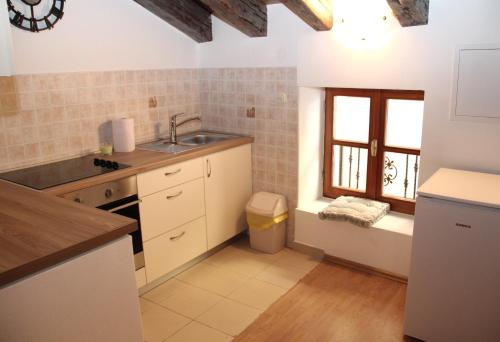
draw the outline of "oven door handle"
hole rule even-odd
[[[141,201],[142,200],[137,200],[132,202],[113,208],[108,210],[109,213],[113,213],[122,209],[124,209],[140,203]]]

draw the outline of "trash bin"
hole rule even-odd
[[[246,206],[247,220],[249,226],[250,240],[251,248],[267,253],[275,254],[285,246],[286,225],[286,220],[288,217],[288,212],[286,198],[282,195],[266,192],[259,192],[254,194]]]

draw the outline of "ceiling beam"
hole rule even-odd
[[[134,0],[139,4],[151,12],[176,28],[198,42],[207,42],[212,40],[211,14],[209,10],[194,0]]]
[[[314,29],[318,31],[327,31],[331,29],[333,24],[332,5],[332,0],[282,0],[281,2],[305,22]]]
[[[198,0],[203,4],[210,8],[215,16],[229,24],[250,37],[265,37],[267,34],[267,8],[265,4],[262,0]]]
[[[387,0],[387,1],[393,12],[395,16],[398,20],[401,26],[405,27],[412,26],[424,25],[428,24],[429,6],[429,0]]]

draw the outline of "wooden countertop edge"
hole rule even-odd
[[[210,154],[219,152],[243,145],[249,144],[254,142],[254,138],[243,136],[212,144],[207,146],[177,154],[169,154],[161,152],[156,152],[158,155],[158,160],[140,165],[132,166],[128,168],[105,174],[58,186],[46,189],[42,192],[58,196],[82,189],[96,185],[136,175],[145,172],[171,165],[188,160],[205,156]],[[114,160],[118,154],[109,157],[110,160]]]
[[[113,241],[134,231],[137,229],[137,221],[124,226],[86,240],[53,253],[38,258],[14,268],[0,272],[0,288],[6,286],[21,279],[58,264],[102,246],[109,242]]]

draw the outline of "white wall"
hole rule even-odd
[[[352,48],[341,39],[338,19],[331,32],[315,32],[303,23],[282,5],[268,5],[268,15],[269,28],[268,37],[250,40],[223,23],[214,21],[214,42],[200,45],[200,67],[291,66],[296,59],[299,86],[310,87],[335,86],[340,87],[407,89],[421,89],[425,91],[425,113],[423,135],[421,182],[428,178],[436,169],[442,166],[500,173],[500,159],[490,153],[500,146],[500,125],[463,122],[450,122],[449,117],[449,99],[451,89],[454,49],[457,44],[481,43],[500,43],[500,22],[497,17],[500,12],[500,2],[496,0],[432,0],[430,4],[430,21],[428,25],[402,29],[393,18],[389,18],[390,37],[384,46],[377,48]],[[278,57],[280,50],[287,52]]]
[[[66,2],[63,19],[57,23],[53,30],[36,33],[27,32],[13,27],[12,32],[14,47],[14,58],[17,74],[60,72],[150,69],[171,68],[189,68],[196,67],[196,54],[197,44],[191,39],[139,5],[131,0],[78,0]]]
[[[298,176],[298,207],[322,197],[323,190],[322,186],[323,152],[323,147],[324,105],[325,98],[323,89],[319,88],[300,87],[299,90],[299,120],[298,124],[300,129],[300,133],[298,137],[298,151],[299,155]]]
[[[500,173],[500,159],[489,153],[500,145],[499,124],[451,122],[449,118],[449,101],[452,78],[454,47],[458,44],[483,43],[498,43],[500,39],[500,2],[496,0],[435,0],[430,2],[430,25],[408,28],[400,28],[394,18],[390,18],[391,36],[384,47],[369,49],[353,48],[340,39],[341,24],[337,20],[331,32],[315,32],[282,5],[268,5],[268,38],[250,38],[213,17],[214,42],[198,44],[131,0],[80,0],[66,3],[64,18],[53,31],[36,34],[13,28],[14,56],[17,74],[31,73],[102,70],[196,67],[229,67],[298,66],[298,86],[313,87],[330,86],[370,88],[421,89],[426,92],[426,103],[423,136],[421,182],[428,178],[433,171],[442,166]]]
[[[282,5],[268,5],[268,32],[267,37],[251,38],[216,18],[212,16],[213,41],[199,45],[199,66],[212,68],[235,67],[285,67],[297,65],[297,37],[303,32],[313,31]]]
[[[9,76],[13,73],[12,54],[11,56],[12,49],[11,28],[10,23],[8,17],[8,12],[7,8],[6,3],[0,3],[0,76]]]

